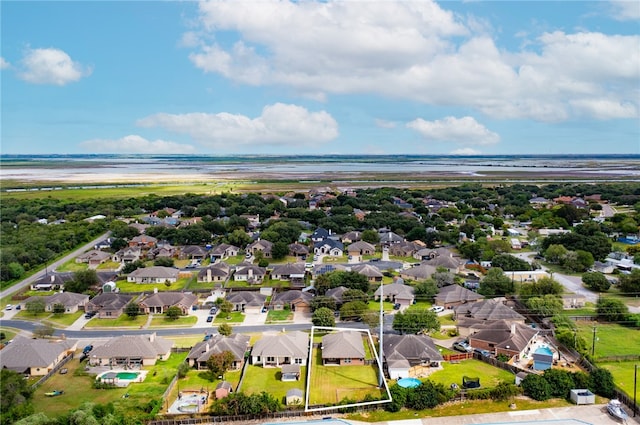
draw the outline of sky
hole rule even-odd
[[[640,154],[640,1],[482,1],[304,0],[136,1],[0,1],[1,34],[0,67],[0,154],[298,154],[415,154],[419,155],[578,154]]]

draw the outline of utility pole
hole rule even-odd
[[[596,327],[594,324],[593,328],[593,332],[592,347],[592,357],[596,356],[595,355],[595,351],[596,335]]]
[[[384,359],[383,348],[383,296],[383,282],[381,282],[380,289],[380,302],[379,325],[380,330],[379,333],[379,387],[383,388],[384,383],[383,364]]]
[[[637,391],[637,379],[638,365],[636,364],[634,368],[634,397],[633,412],[634,412],[633,416],[636,417],[637,405],[636,397]]]

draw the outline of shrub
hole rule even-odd
[[[534,400],[543,401],[548,400],[551,396],[551,388],[547,380],[545,380],[543,376],[532,374],[530,374],[523,380],[521,384],[524,394],[534,399]]]

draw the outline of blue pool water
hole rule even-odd
[[[398,385],[404,388],[415,388],[421,385],[421,381],[419,379],[415,378],[403,378],[397,381]]]
[[[535,352],[535,354],[545,354],[551,356],[553,356],[553,352],[548,347],[544,346],[540,346]]]

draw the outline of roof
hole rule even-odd
[[[245,304],[249,306],[262,306],[266,300],[267,296],[262,294],[258,292],[250,291],[238,291],[236,292],[232,292],[227,295],[226,300],[232,303],[236,304],[241,303]]]
[[[160,266],[150,266],[152,267],[139,268],[129,274],[129,276],[137,278],[177,278],[179,271],[177,268]]]
[[[90,300],[88,304],[94,305],[95,307],[107,309],[118,310],[122,308],[128,304],[134,297],[133,295],[128,295],[117,293],[108,292],[110,293],[103,293],[97,296]]]
[[[357,251],[375,251],[375,246],[367,242],[363,241],[357,241],[347,246],[347,250],[348,252]]]
[[[339,287],[328,289],[325,294],[325,296],[330,297],[334,299],[339,302],[343,302],[343,295],[346,290],[350,289],[343,286],[339,286]]]
[[[224,336],[216,333],[211,339],[197,343],[190,351],[186,359],[192,359],[201,362],[206,361],[214,354],[218,354],[227,351],[231,352],[233,355],[235,360],[242,360],[249,346],[250,337],[242,334],[234,334],[230,336]]]
[[[272,303],[275,302],[281,302],[286,303],[293,302],[298,300],[302,300],[308,303],[310,302],[312,297],[314,297],[310,293],[299,290],[288,290],[276,293],[272,299]]]
[[[513,323],[503,320],[499,320],[489,324],[483,329],[470,336],[469,338],[488,342],[494,344],[496,348],[502,348],[520,352],[525,349],[529,343],[539,332],[527,325],[517,323]]]
[[[212,277],[221,277],[225,278],[229,276],[230,272],[230,268],[227,264],[223,262],[219,262],[202,269],[198,273],[198,279],[201,280],[207,277],[210,270],[210,272]]]
[[[31,339],[18,336],[8,345],[1,351],[0,362],[0,368],[6,368],[21,373],[32,367],[40,367],[44,368],[51,365],[63,352],[70,350],[75,350],[77,344],[77,340],[70,340],[52,341],[41,339]]]
[[[145,335],[125,335],[108,340],[105,344],[95,347],[91,352],[91,356],[99,358],[124,357],[132,357],[155,358],[168,352],[174,344],[154,333]]]
[[[385,359],[390,360],[403,360],[438,361],[442,361],[443,357],[433,342],[431,338],[425,335],[395,335],[391,334],[384,337],[384,351]],[[396,364],[396,367],[400,366]]]
[[[362,339],[362,333],[357,331],[342,331],[326,335],[322,339],[322,358],[365,358],[365,351]]]
[[[224,243],[222,243],[212,248],[211,253],[211,255],[220,255],[225,254],[227,250],[238,251],[241,249],[236,246]]]
[[[215,389],[217,390],[219,389],[223,389],[231,392],[232,390],[232,384],[227,381],[222,381],[217,384]]]
[[[297,388],[292,388],[286,392],[286,397],[298,397],[302,398],[303,394],[302,390],[301,390]]]
[[[456,315],[465,315],[474,319],[487,320],[499,320],[524,321],[525,317],[503,304],[500,298],[493,298],[495,299],[481,300],[473,303],[461,305],[455,308]]]
[[[253,345],[252,356],[263,356],[303,358],[307,359],[309,342],[309,334],[299,331],[292,332],[274,335],[265,335]]]
[[[288,264],[274,265],[272,275],[305,275],[305,263],[286,263]]]
[[[179,306],[188,308],[197,302],[197,296],[191,293],[171,292],[158,292],[145,297],[139,304],[143,306],[150,307]]]
[[[299,364],[283,364],[281,368],[281,372],[282,374],[289,373],[300,373],[301,369]]]
[[[250,270],[254,276],[264,276],[266,273],[266,268],[251,264],[245,265],[241,265],[239,264],[236,268],[235,274],[238,275],[248,275]]]
[[[367,264],[360,264],[352,267],[352,271],[356,272],[369,278],[381,278],[384,276],[377,267]]]
[[[484,298],[483,296],[476,293],[459,285],[450,285],[440,288],[438,293],[435,297],[436,302],[444,304],[446,303],[467,302],[473,302]]]
[[[416,279],[427,279],[431,277],[437,271],[435,266],[423,263],[419,265],[403,271],[402,270],[401,275],[410,277]]]
[[[341,250],[345,249],[343,243],[337,240],[327,238],[320,241],[314,243],[314,248],[320,248],[325,246],[329,246],[331,250],[332,249],[336,249],[336,248]]]
[[[415,290],[414,288],[408,285],[401,283],[391,283],[393,284],[382,285],[375,291],[374,295],[379,296],[383,294],[384,297],[388,296],[403,297],[401,296],[413,297]]]

